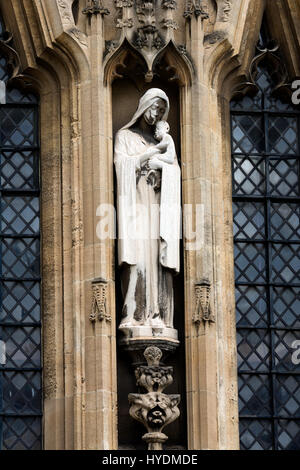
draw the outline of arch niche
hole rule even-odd
[[[186,118],[186,93],[192,79],[192,66],[171,41],[155,59],[153,67],[153,76],[150,81],[146,63],[141,55],[125,40],[121,46],[108,58],[104,71],[105,86],[110,87],[111,100],[112,136],[113,140],[116,132],[129,121],[136,110],[140,98],[149,88],[160,88],[166,92],[170,101],[170,113],[168,119],[171,129],[170,133],[174,140],[183,178],[185,157],[183,142],[185,138],[184,133]],[[181,240],[180,254],[181,266],[179,275],[174,277],[174,293],[175,297],[174,326],[178,331],[180,345],[175,354],[168,358],[168,363],[174,367],[174,384],[167,389],[167,393],[177,393],[181,394],[180,415],[179,419],[167,427],[168,440],[166,447],[187,448],[186,400],[185,373],[185,322],[184,281],[185,275],[183,249],[183,241]],[[137,449],[145,449],[146,444],[140,439],[145,431],[142,425],[133,420],[129,415],[128,393],[136,391],[134,372],[129,355],[124,355],[124,352],[118,344],[117,349],[118,399],[118,426],[119,448],[128,449],[133,447]],[[121,318],[122,300],[120,277],[117,260],[117,242],[115,252],[116,308],[116,322],[118,327]],[[116,179],[114,175],[115,201],[116,207]],[[182,205],[185,198],[182,194]],[[117,332],[117,339],[121,333]]]

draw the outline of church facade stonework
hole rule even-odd
[[[6,29],[12,36],[12,42],[0,41],[1,51],[11,59],[14,83],[34,90],[40,96],[41,255],[43,387],[43,432],[44,449],[110,450],[136,447],[126,438],[126,419],[140,438],[141,444],[155,450],[171,444],[182,449],[239,450],[239,425],[232,191],[230,101],[250,80],[249,76],[264,16],[284,56],[287,71],[286,82],[300,75],[300,2],[293,0],[38,0],[0,0],[0,11]],[[132,204],[158,208],[136,223],[132,225]],[[168,122],[164,137],[159,135],[157,122]],[[124,241],[122,233],[130,227],[134,234]],[[162,161],[169,144],[170,148],[169,164]],[[5,100],[0,81],[0,101]]]

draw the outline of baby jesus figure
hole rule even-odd
[[[151,164],[152,170],[149,171],[147,179],[149,182],[151,181],[156,191],[160,188],[160,178],[157,178],[157,174],[156,169],[162,168],[161,162],[169,164],[173,164],[176,160],[176,152],[175,145],[173,139],[169,133],[170,128],[169,124],[165,121],[157,121],[156,128],[154,136],[156,140],[161,141],[153,148],[158,150],[163,153],[157,154],[151,158]],[[155,170],[152,168],[156,168]]]

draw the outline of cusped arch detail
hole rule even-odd
[[[105,85],[112,84],[115,78],[123,78],[123,71],[130,74],[131,65],[129,65],[128,60],[130,56],[135,59],[134,69],[139,69],[140,74],[143,74],[144,82],[150,83],[155,76],[160,76],[160,68],[162,68],[162,62],[164,62],[164,74],[168,76],[168,80],[172,81],[176,80],[180,86],[186,86],[191,84],[195,73],[194,65],[187,52],[185,46],[177,46],[172,39],[168,43],[157,55],[153,62],[152,69],[149,69],[148,64],[142,54],[132,46],[126,38],[118,47],[112,49],[106,56],[104,60],[104,81]]]

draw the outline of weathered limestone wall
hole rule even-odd
[[[124,38],[131,34],[130,15],[136,15],[128,0],[108,1],[79,0],[77,11],[72,0],[0,0],[0,5],[7,27],[13,33],[15,49],[19,52],[23,81],[30,80],[41,95],[42,197],[42,242],[44,365],[44,425],[46,449],[114,449],[118,447],[117,425],[116,348],[115,329],[114,240],[99,240],[96,234],[97,208],[101,203],[114,204],[111,84],[126,53],[126,48],[117,48]],[[243,79],[253,56],[264,8],[275,36],[281,44],[286,55],[291,76],[299,76],[300,20],[300,4],[292,0],[218,0],[188,1],[180,0],[166,7],[170,21],[163,34],[175,44],[166,49],[164,59],[172,67],[180,85],[182,183],[184,204],[204,205],[204,245],[198,251],[184,251],[186,366],[188,438],[190,449],[238,449],[238,426],[231,190],[229,103],[234,86]],[[198,292],[195,286],[205,279],[209,280],[211,318],[206,321],[197,319]],[[118,28],[115,21],[122,10],[123,16]],[[111,51],[104,57],[104,49]]]

